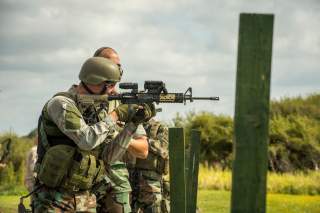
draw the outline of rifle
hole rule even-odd
[[[186,104],[187,101],[193,102],[195,100],[207,100],[218,101],[220,97],[192,97],[192,88],[190,87],[183,93],[168,93],[164,82],[160,81],[145,81],[144,86],[144,90],[139,92],[137,83],[120,83],[119,86],[120,89],[126,89],[126,90],[130,89],[132,91],[122,93],[115,95],[109,95],[108,98],[109,101],[114,100],[120,100],[124,104],[133,104],[154,103],[152,102],[161,103],[182,103]]]

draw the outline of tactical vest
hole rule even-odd
[[[167,128],[162,125],[161,123],[156,121],[152,119],[147,123],[144,126],[145,129],[149,138],[149,151],[147,159],[141,159],[137,158],[135,166],[136,170],[137,169],[156,171],[159,175],[164,175],[168,173],[169,166],[168,147],[168,135]],[[163,138],[159,138],[158,135],[161,131]]]
[[[37,179],[42,183],[49,187],[57,188],[75,192],[78,191],[87,190],[104,175],[103,162],[99,158],[99,154],[104,144],[99,145],[98,147],[91,151],[80,150],[76,144],[72,140],[62,133],[55,123],[50,118],[47,111],[48,102],[44,107],[41,116],[39,120],[38,129],[39,134],[38,157],[37,165],[35,169],[38,174]],[[55,94],[55,96],[63,96],[69,98],[75,102],[86,123],[89,125],[100,121],[104,119],[107,113],[106,110],[106,105],[97,107],[89,98],[85,99],[85,95],[82,101],[78,96],[67,92]]]

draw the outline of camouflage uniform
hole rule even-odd
[[[125,159],[120,160],[122,161],[117,161],[113,163],[106,165],[106,176],[93,187],[92,192],[96,195],[97,201],[97,212],[110,213],[127,213],[131,212],[130,200],[129,195],[130,197],[131,187],[129,181],[129,174],[126,165],[125,161],[129,158]],[[110,101],[108,111],[110,112],[114,110],[121,103],[117,101]]]
[[[96,201],[95,196],[90,194],[86,191],[83,192],[71,193],[48,188],[49,187],[41,187],[41,189],[36,193],[36,197],[33,202],[34,208],[34,212],[38,213],[47,212],[57,213],[68,212],[96,212]]]
[[[143,125],[149,138],[149,153],[147,159],[137,159],[133,168],[131,165],[129,169],[130,173],[130,181],[132,185],[133,192],[132,193],[132,207],[135,212],[148,212],[152,213],[165,212],[169,212],[169,197],[168,181],[165,182],[164,175],[168,174],[168,130],[166,126],[152,119]]]
[[[131,187],[129,181],[129,175],[127,170],[126,165],[123,161],[118,161],[112,164],[111,164],[106,168],[107,174],[102,181],[101,181],[93,187],[93,192],[97,198],[97,212],[118,213],[127,213],[131,212],[130,201],[129,196],[131,191]]]
[[[29,192],[30,192],[33,190],[35,182],[35,178],[34,167],[36,163],[37,159],[37,146],[33,146],[29,151],[27,155],[26,162],[25,161],[26,172],[24,180],[24,183]]]
[[[130,123],[118,134],[116,125],[107,113],[106,106],[101,103],[95,104],[87,104],[83,101],[78,100],[85,100],[86,95],[77,95],[74,85],[67,93],[60,93],[53,97],[45,106],[43,110],[42,117],[39,127],[38,161],[36,167],[38,182],[35,184],[41,188],[36,192],[33,205],[35,212],[60,212],[64,211],[71,212],[96,212],[96,200],[94,195],[90,195],[88,191],[95,182],[104,176],[103,170],[103,163],[100,159],[106,162],[111,163],[115,162],[125,153],[134,132],[135,130],[139,134],[146,134],[141,126],[136,129],[134,125]],[[57,159],[51,160],[52,156]],[[45,167],[47,161],[49,166]]]

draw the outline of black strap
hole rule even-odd
[[[96,94],[83,82],[80,83],[84,86],[84,87],[86,91],[90,94]]]
[[[40,131],[41,125],[43,115],[43,111],[42,113],[39,117],[38,122],[37,132],[38,130],[38,138],[37,151],[37,155],[38,157],[36,162],[39,163],[41,163],[43,158],[46,151],[46,149],[43,143],[42,132]]]
[[[84,87],[85,89],[89,94],[96,95],[84,82],[81,82],[81,83]],[[107,88],[104,86],[100,92],[99,94],[101,95],[105,94]]]
[[[75,147],[77,146],[74,141],[69,138],[66,136],[53,136],[47,135],[47,137],[50,147],[58,145],[67,145]]]
[[[101,90],[99,94],[101,95],[105,94],[107,87],[105,85],[102,90]]]
[[[44,185],[40,185],[38,186],[33,190],[29,193],[27,195],[23,196],[20,197],[20,201],[18,205],[18,213],[29,213],[33,212],[33,208],[32,206],[32,210],[26,208],[23,203],[23,200],[27,198],[33,194],[43,186]],[[33,205],[32,203],[31,206]]]
[[[18,213],[24,213],[31,212],[30,210],[26,209],[23,203],[23,200],[27,198],[33,194],[40,189],[43,185],[42,183],[41,185],[39,185],[35,188],[29,193],[27,195],[23,196],[20,197],[20,203],[18,205]],[[32,203],[31,205],[33,205]]]

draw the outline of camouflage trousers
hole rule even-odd
[[[170,186],[169,177],[167,176],[168,177],[164,177],[162,181],[162,196],[163,194],[162,199],[161,208],[163,213],[169,213],[170,211]]]
[[[96,195],[97,201],[97,212],[100,213],[131,213],[130,198],[131,187],[129,181],[129,175],[125,163],[118,161],[113,164],[106,167],[107,175],[92,188],[92,192]]]
[[[98,206],[97,211],[99,213],[130,213],[131,211],[130,203],[129,192],[125,192],[121,193],[112,193],[108,194],[101,199],[97,201]]]
[[[130,170],[130,179],[132,186],[133,191],[132,192],[132,208],[134,212],[141,213],[141,212],[148,213],[165,213],[170,211],[169,207],[167,202],[166,204],[163,194],[163,187],[162,176],[157,173],[153,171],[139,170]]]
[[[91,194],[87,191],[74,193],[75,194],[65,192],[61,192],[57,190],[48,188],[43,185],[33,196],[33,201],[32,205],[35,213],[55,213],[70,212],[74,213],[75,212],[92,213],[96,212],[96,200],[95,196]]]
[[[100,181],[93,187],[92,192],[96,195],[97,201],[97,212],[100,213],[129,213],[131,212],[130,201],[129,194],[130,196],[130,191],[125,191],[121,192],[117,191],[112,188],[111,183],[106,181]]]

